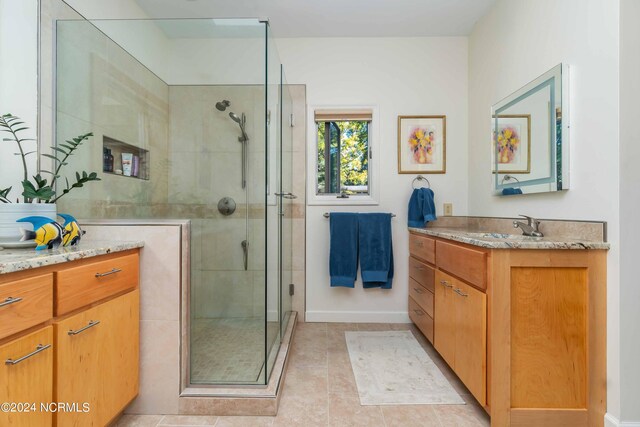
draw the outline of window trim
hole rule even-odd
[[[335,206],[362,205],[379,205],[379,163],[378,159],[379,153],[379,147],[380,123],[378,107],[374,105],[308,105],[307,111],[307,205],[331,205]],[[318,149],[315,116],[316,110],[352,111],[357,110],[371,110],[371,122],[369,126],[368,143],[368,148],[370,155],[368,168],[369,176],[369,194],[363,195],[352,195],[348,198],[339,198],[335,195],[316,194],[317,190],[317,163]]]

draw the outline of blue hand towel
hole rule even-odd
[[[519,188],[504,188],[502,191],[502,195],[514,195],[523,194],[522,190]]]
[[[332,287],[340,286],[353,288],[357,273],[358,257],[358,213],[330,213],[330,274],[331,278],[330,283]]]
[[[434,196],[434,192],[428,188],[417,188],[419,189],[414,189],[409,202],[408,211],[408,227],[424,227],[426,222],[436,220]]]
[[[359,229],[360,265],[362,279],[364,288],[370,288],[379,287],[385,289],[391,289],[394,274],[391,221],[391,214],[387,213],[362,213],[358,215]]]

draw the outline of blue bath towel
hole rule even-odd
[[[408,227],[424,227],[426,222],[436,220],[434,193],[430,188],[417,188],[419,189],[414,189],[409,202],[408,211]]]
[[[360,266],[362,279],[364,288],[372,288],[377,287],[385,289],[391,289],[392,285],[392,280],[394,275],[391,218],[391,214],[387,213],[362,213],[358,215],[359,229]]]
[[[357,273],[358,259],[358,213],[330,213],[330,283],[332,287],[340,286],[353,288]]]
[[[523,194],[522,190],[519,188],[504,188],[502,191],[502,195],[514,195]]]

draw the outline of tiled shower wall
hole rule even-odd
[[[277,236],[273,233],[277,228],[277,212],[273,195],[267,198],[267,242],[265,242],[264,197],[266,160],[262,136],[264,132],[264,86],[171,86],[169,90],[170,116],[170,179],[168,203],[173,211],[179,205],[183,216],[192,220],[192,269],[195,298],[195,318],[225,318],[262,316],[265,308],[265,266],[274,273],[277,269]],[[293,144],[283,154],[283,162],[292,164],[291,191],[298,196],[285,218],[292,219],[291,236],[282,236],[292,242],[292,260],[285,260],[284,269],[291,270],[293,282],[296,286],[292,309],[304,314],[305,192],[305,85],[289,85],[296,125],[291,129]],[[247,118],[247,132],[250,139],[246,194],[241,187],[241,145],[238,141],[239,126],[228,117],[230,110],[239,115],[244,112]],[[271,273],[267,279],[267,305],[268,317],[272,317],[277,307],[276,276]],[[236,212],[228,216],[221,215],[215,207],[222,197],[232,197],[236,203]],[[244,271],[241,241],[246,238],[249,242],[248,270]],[[214,103],[228,99],[232,105],[224,112],[217,111]],[[275,163],[270,163],[270,192],[275,192]],[[271,150],[269,162],[276,162],[276,152]],[[286,298],[289,283],[284,283],[283,292]],[[284,124],[288,127],[289,120],[285,117]]]
[[[169,203],[213,207],[205,218],[199,217],[195,211],[192,220],[192,265],[195,318],[262,317],[265,309],[265,257],[264,190],[265,186],[264,115],[264,86],[242,86],[171,86],[169,90],[170,116],[170,174]],[[232,110],[239,116],[244,112],[247,121],[248,149],[247,189],[241,188],[242,160],[239,125],[228,116]],[[236,211],[227,217],[214,209],[222,197],[230,197],[236,203]],[[245,272],[241,243],[244,239],[249,242],[248,266]],[[216,102],[229,99],[231,106],[223,113],[215,108]],[[269,242],[271,250],[278,248]]]
[[[97,172],[102,181],[87,183],[84,188],[76,189],[59,201],[59,212],[68,212],[79,218],[124,218],[152,216],[150,206],[167,203],[168,158],[169,87],[165,83],[92,25],[84,21],[59,21],[57,28],[57,111],[56,130],[58,141],[63,141],[87,132],[93,132],[94,136],[69,159],[63,175],[68,177],[70,182],[75,182],[75,171]],[[104,135],[150,151],[150,174],[154,179],[147,181],[134,178],[102,173],[102,140]],[[129,214],[118,206],[136,204],[139,208],[135,216]],[[115,206],[108,212],[104,210],[105,205]],[[43,152],[48,154],[48,147],[43,147]]]

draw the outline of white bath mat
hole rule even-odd
[[[345,335],[351,362],[359,394],[361,405],[396,405],[429,404],[464,404],[465,402],[453,388],[439,369],[409,331],[353,332],[347,331]]]

